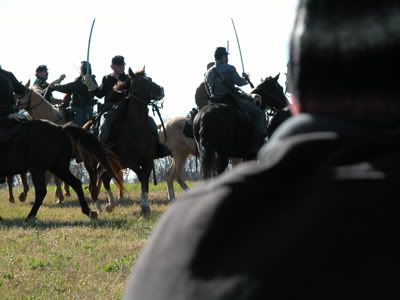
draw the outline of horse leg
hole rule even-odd
[[[25,222],[34,221],[36,218],[37,213],[40,207],[47,192],[46,186],[45,175],[46,171],[44,170],[31,170],[31,172],[33,184],[35,188],[35,198],[33,206],[25,221]]]
[[[167,174],[167,185],[168,199],[171,201],[175,199],[175,195],[173,183],[175,176],[176,169],[175,164],[175,162],[176,158],[174,157],[173,156],[172,161]]]
[[[91,195],[92,200],[95,204],[96,206],[96,210],[99,214],[102,212],[102,208],[99,200],[98,201],[99,190],[98,185],[98,181],[99,177],[97,171],[93,166],[88,164],[89,163],[84,162],[87,172],[88,170],[89,178],[89,191]]]
[[[181,188],[185,191],[189,189],[189,188],[183,179],[183,174],[184,164],[188,156],[188,154],[184,155],[186,156],[180,157],[180,156],[175,159],[176,164],[175,165],[175,176],[177,181]]]
[[[26,200],[29,189],[29,187],[27,179],[27,173],[21,173],[20,175],[23,186],[23,192],[20,193],[19,198],[20,201],[23,202]]]
[[[61,204],[64,200],[64,196],[62,190],[62,181],[56,176],[54,176],[54,180],[56,185],[55,197],[56,201],[57,204]]]
[[[15,201],[13,193],[13,186],[14,176],[7,176],[6,179],[8,187],[9,195],[9,202],[11,203],[15,203]]]
[[[122,188],[120,188],[119,191],[119,198],[118,202],[116,202],[117,206],[119,204],[117,203],[121,201],[124,200],[124,192]],[[117,176],[122,183],[124,180],[123,175],[123,171],[122,169],[118,172]]]
[[[64,183],[64,193],[65,191],[64,195],[67,197],[70,197],[71,196],[69,186],[68,184]]]
[[[51,170],[53,174],[54,174],[67,184],[70,185],[77,195],[81,207],[82,213],[86,215],[92,219],[97,219],[98,214],[95,211],[91,211],[85,199],[82,187],[82,185],[81,181],[77,178],[70,172],[68,164],[67,165],[63,167],[59,166],[55,169]]]
[[[153,160],[151,160],[146,167],[144,164],[139,172],[135,172],[137,175],[141,184],[141,192],[140,196],[141,202],[141,214],[145,217],[149,216],[150,214],[150,208],[148,200],[149,182],[150,175],[153,167],[152,164],[153,164]]]
[[[111,179],[107,172],[103,172],[101,176],[104,188],[105,188],[107,193],[108,203],[106,207],[106,211],[108,212],[112,212],[114,209],[116,205],[115,202],[115,200],[110,187],[110,183]]]

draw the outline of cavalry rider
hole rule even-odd
[[[85,83],[93,94],[98,98],[104,98],[104,104],[101,111],[98,139],[104,144],[105,144],[109,141],[111,130],[120,116],[120,112],[119,105],[124,98],[124,94],[118,95],[113,92],[113,88],[119,81],[124,82],[128,81],[129,77],[125,72],[125,64],[124,57],[120,55],[115,55],[111,61],[111,68],[113,72],[103,77],[101,85],[97,87],[97,83],[91,77],[85,78]],[[149,115],[148,121],[157,145],[156,154],[156,158],[162,158],[172,154],[172,152],[164,145],[160,143],[156,124],[153,119]]]
[[[11,123],[7,119],[18,119],[22,117],[26,118],[26,116],[22,116],[18,115],[14,93],[21,96],[25,94],[26,90],[25,86],[20,83],[11,72],[4,70],[0,66],[0,128],[9,128]],[[5,178],[0,177],[0,184],[5,183]]]
[[[231,105],[238,105],[240,110],[244,112],[250,122],[256,127],[257,135],[263,138],[266,136],[266,125],[265,114],[252,102],[248,100],[248,94],[240,93],[236,86],[243,86],[249,83],[249,74],[244,73],[240,76],[233,65],[228,64],[228,56],[229,54],[225,47],[217,47],[214,54],[215,61],[215,65],[209,69],[205,76],[205,80],[210,97],[210,103],[223,103]]]
[[[205,81],[203,80],[197,88],[195,94],[195,102],[199,111],[203,106],[207,105],[210,99],[210,95],[207,89],[207,87]],[[207,64],[207,71],[216,64],[214,63],[216,62],[211,62]],[[205,73],[204,76],[206,75]]]
[[[65,79],[65,75],[63,74],[56,80],[50,84],[47,81],[49,73],[48,74],[48,69],[46,65],[39,65],[36,69],[36,70],[35,74],[36,78],[34,82],[33,87],[35,90],[37,92],[49,102],[54,105],[57,104],[61,104],[63,100],[55,99],[53,96],[52,92],[49,88],[56,84],[60,84],[63,79]]]
[[[71,94],[70,109],[74,114],[73,123],[77,126],[82,127],[93,115],[93,107],[97,102],[94,98],[93,94],[88,91],[88,87],[84,84],[83,79],[85,75],[89,72],[89,76],[95,76],[91,74],[91,64],[82,60],[80,68],[80,76],[75,79],[75,81],[62,85],[56,84],[48,89],[51,91],[57,91],[62,93]]]

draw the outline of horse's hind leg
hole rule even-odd
[[[183,179],[183,174],[184,164],[188,156],[188,154],[184,155],[186,156],[180,157],[176,157],[178,158],[174,161],[176,162],[175,167],[175,177],[178,183],[183,190],[188,190],[189,188]]]
[[[114,209],[116,205],[115,202],[115,200],[110,187],[110,183],[111,179],[107,172],[103,172],[101,176],[103,184],[104,187],[107,193],[108,203],[106,207],[106,211],[108,212],[112,212]]]
[[[71,194],[70,193],[69,185],[65,183],[64,184],[64,193],[65,191],[64,195],[67,197],[70,197]]]
[[[62,189],[62,181],[56,176],[54,176],[54,180],[56,185],[56,189],[54,197],[55,197],[56,201],[57,204],[61,204],[64,200],[64,197]]]
[[[35,189],[35,200],[32,208],[25,221],[27,222],[31,220],[35,220],[36,218],[37,213],[40,207],[47,192],[46,186],[45,175],[46,170],[31,170],[32,179]]]
[[[168,199],[171,201],[175,199],[175,195],[173,183],[175,176],[176,170],[175,163],[176,157],[172,158],[172,161],[167,174],[167,183]]]
[[[6,179],[7,179],[8,193],[8,201],[11,203],[15,203],[13,190],[14,176],[7,176]]]
[[[26,200],[29,189],[29,187],[27,179],[27,173],[21,173],[20,175],[23,186],[23,192],[20,193],[19,198],[20,201],[23,202]]]

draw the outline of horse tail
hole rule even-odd
[[[91,163],[89,161],[98,160],[105,169],[116,183],[120,189],[124,190],[123,181],[119,178],[118,173],[122,168],[121,164],[116,156],[112,151],[105,148],[98,140],[95,136],[83,129],[78,127],[72,126],[63,126],[63,130],[70,138],[86,165]]]
[[[204,120],[200,120],[199,137],[199,152],[201,163],[201,171],[203,178],[209,178],[213,176],[213,171],[215,168],[215,151],[211,149],[209,143],[207,143],[207,137],[204,136],[207,131],[205,128]]]

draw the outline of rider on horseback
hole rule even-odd
[[[101,113],[98,137],[103,144],[107,143],[110,137],[111,129],[118,119],[121,113],[119,108],[123,106],[119,105],[123,99],[124,94],[118,95],[112,91],[114,86],[120,81],[125,82],[129,79],[125,72],[125,64],[124,57],[120,55],[112,57],[111,65],[112,73],[103,77],[102,84],[98,88],[96,81],[88,79],[85,83],[95,96],[99,98],[104,98],[104,104],[99,114]],[[171,152],[165,145],[161,144],[158,135],[157,125],[150,116],[148,118],[149,126],[152,130],[155,139],[157,144],[156,157],[154,158],[161,158],[172,154]]]
[[[205,76],[205,80],[210,96],[209,103],[224,103],[229,105],[233,105],[239,108],[246,116],[247,121],[252,123],[257,132],[257,135],[264,138],[266,134],[266,122],[264,113],[252,102],[249,99],[248,95],[242,92],[234,86],[243,86],[249,83],[249,74],[244,73],[240,76],[233,65],[228,64],[228,56],[229,54],[225,47],[217,47],[214,54],[215,60],[215,65],[209,69]]]
[[[14,93],[18,95],[25,95],[26,89],[15,77],[13,73],[3,70],[0,66],[0,142],[5,142],[12,136],[14,131],[10,132],[8,128],[12,127],[15,121],[9,120],[12,119],[20,118],[20,115],[18,115]],[[0,177],[0,184],[5,182],[5,178]]]
[[[63,101],[59,99],[54,98],[52,91],[52,90],[48,88],[51,87],[56,84],[60,84],[61,82],[65,77],[64,73],[56,80],[49,84],[47,81],[48,77],[48,70],[46,65],[40,65],[36,68],[35,77],[36,75],[36,79],[34,82],[33,87],[36,91],[37,92],[49,102],[54,105],[57,104],[61,104]]]

